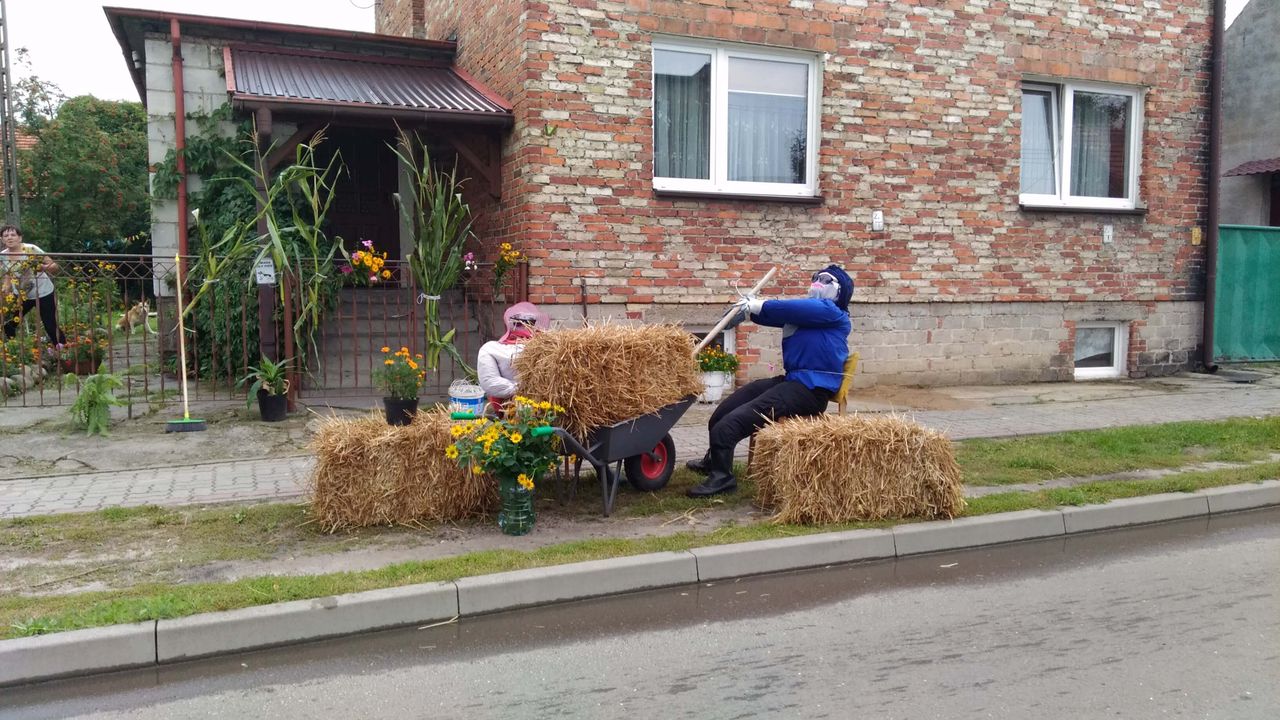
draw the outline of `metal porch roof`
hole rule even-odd
[[[1268,159],[1251,161],[1246,162],[1224,173],[1224,177],[1240,176],[1269,173],[1280,173],[1280,157]]]
[[[511,107],[506,101],[463,72],[446,63],[268,47],[232,46],[224,48],[227,88],[233,99],[246,103],[304,111],[309,107],[383,114],[417,114],[445,119],[468,119],[509,124],[512,119]]]

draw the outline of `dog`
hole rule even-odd
[[[141,326],[145,328],[151,335],[156,333],[145,323],[149,315],[149,301],[144,299],[138,302],[131,308],[124,313],[117,324],[117,329],[131,335],[136,327]]]

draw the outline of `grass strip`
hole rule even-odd
[[[682,533],[666,537],[580,540],[526,551],[492,550],[435,560],[399,563],[375,570],[307,576],[267,576],[225,583],[203,583],[177,586],[145,584],[119,590],[48,596],[12,596],[0,599],[0,622],[5,627],[4,637],[19,637],[88,627],[185,616],[200,613],[436,581],[448,581],[470,576],[601,559],[860,528],[887,527],[893,523],[853,523],[818,527],[758,523],[726,526],[708,533]],[[1280,463],[1271,462],[1240,468],[1184,473],[1151,480],[1096,482],[1068,488],[997,494],[971,500],[965,514],[971,516],[1029,509],[1102,503],[1113,499],[1171,492],[1189,492],[1210,487],[1260,481],[1280,476]]]
[[[1244,418],[1207,422],[1183,422],[999,439],[966,440],[956,444],[957,456],[966,485],[989,486],[1038,482],[1061,477],[1087,477],[1143,469],[1165,469],[1212,461],[1229,462],[1252,462],[1266,459],[1280,450],[1280,416],[1261,418]]]

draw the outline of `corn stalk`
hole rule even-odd
[[[239,179],[254,193],[259,209],[251,224],[264,220],[267,230],[259,239],[259,249],[254,265],[269,256],[283,279],[277,285],[282,306],[290,277],[297,279],[298,296],[292,328],[297,364],[302,369],[310,367],[309,358],[320,356],[316,336],[322,324],[329,287],[337,282],[334,259],[343,244],[340,238],[329,239],[321,229],[334,199],[333,190],[338,177],[346,169],[338,152],[323,166],[317,161],[316,148],[326,139],[322,130],[296,147],[294,162],[272,177],[263,160],[272,148],[264,150],[255,143],[253,166],[232,154],[232,161],[246,171],[249,177]],[[288,207],[292,225],[281,226],[276,212],[282,202]]]
[[[411,229],[414,246],[408,258],[411,271],[422,295],[425,336],[425,365],[428,370],[438,371],[441,354],[446,352],[468,376],[474,376],[474,371],[465,361],[453,343],[457,328],[442,332],[439,303],[443,293],[455,286],[463,268],[463,247],[473,237],[471,211],[461,194],[464,181],[458,178],[456,166],[447,172],[433,167],[428,151],[420,138],[401,129],[392,150],[410,174],[414,189],[413,203],[407,203],[397,193],[394,197],[404,225]]]

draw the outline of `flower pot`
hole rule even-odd
[[[704,392],[698,397],[699,402],[708,403],[718,402],[722,397],[725,390],[725,373],[718,371],[713,372],[702,372],[701,374],[704,387]]]
[[[62,365],[63,372],[67,374],[84,375],[89,375],[96,374],[100,361],[89,358],[79,358],[63,360]]]
[[[287,395],[283,394],[275,395],[268,394],[265,389],[260,389],[257,393],[261,419],[266,422],[279,422],[287,419]]]
[[[398,426],[409,425],[412,421],[413,415],[417,412],[418,404],[418,398],[407,399],[384,397],[383,400],[386,420],[389,425]]]
[[[532,530],[536,519],[533,503],[533,493],[519,485],[515,479],[499,478],[499,491],[501,502],[501,508],[498,515],[498,526],[504,534],[517,536],[526,534]]]

